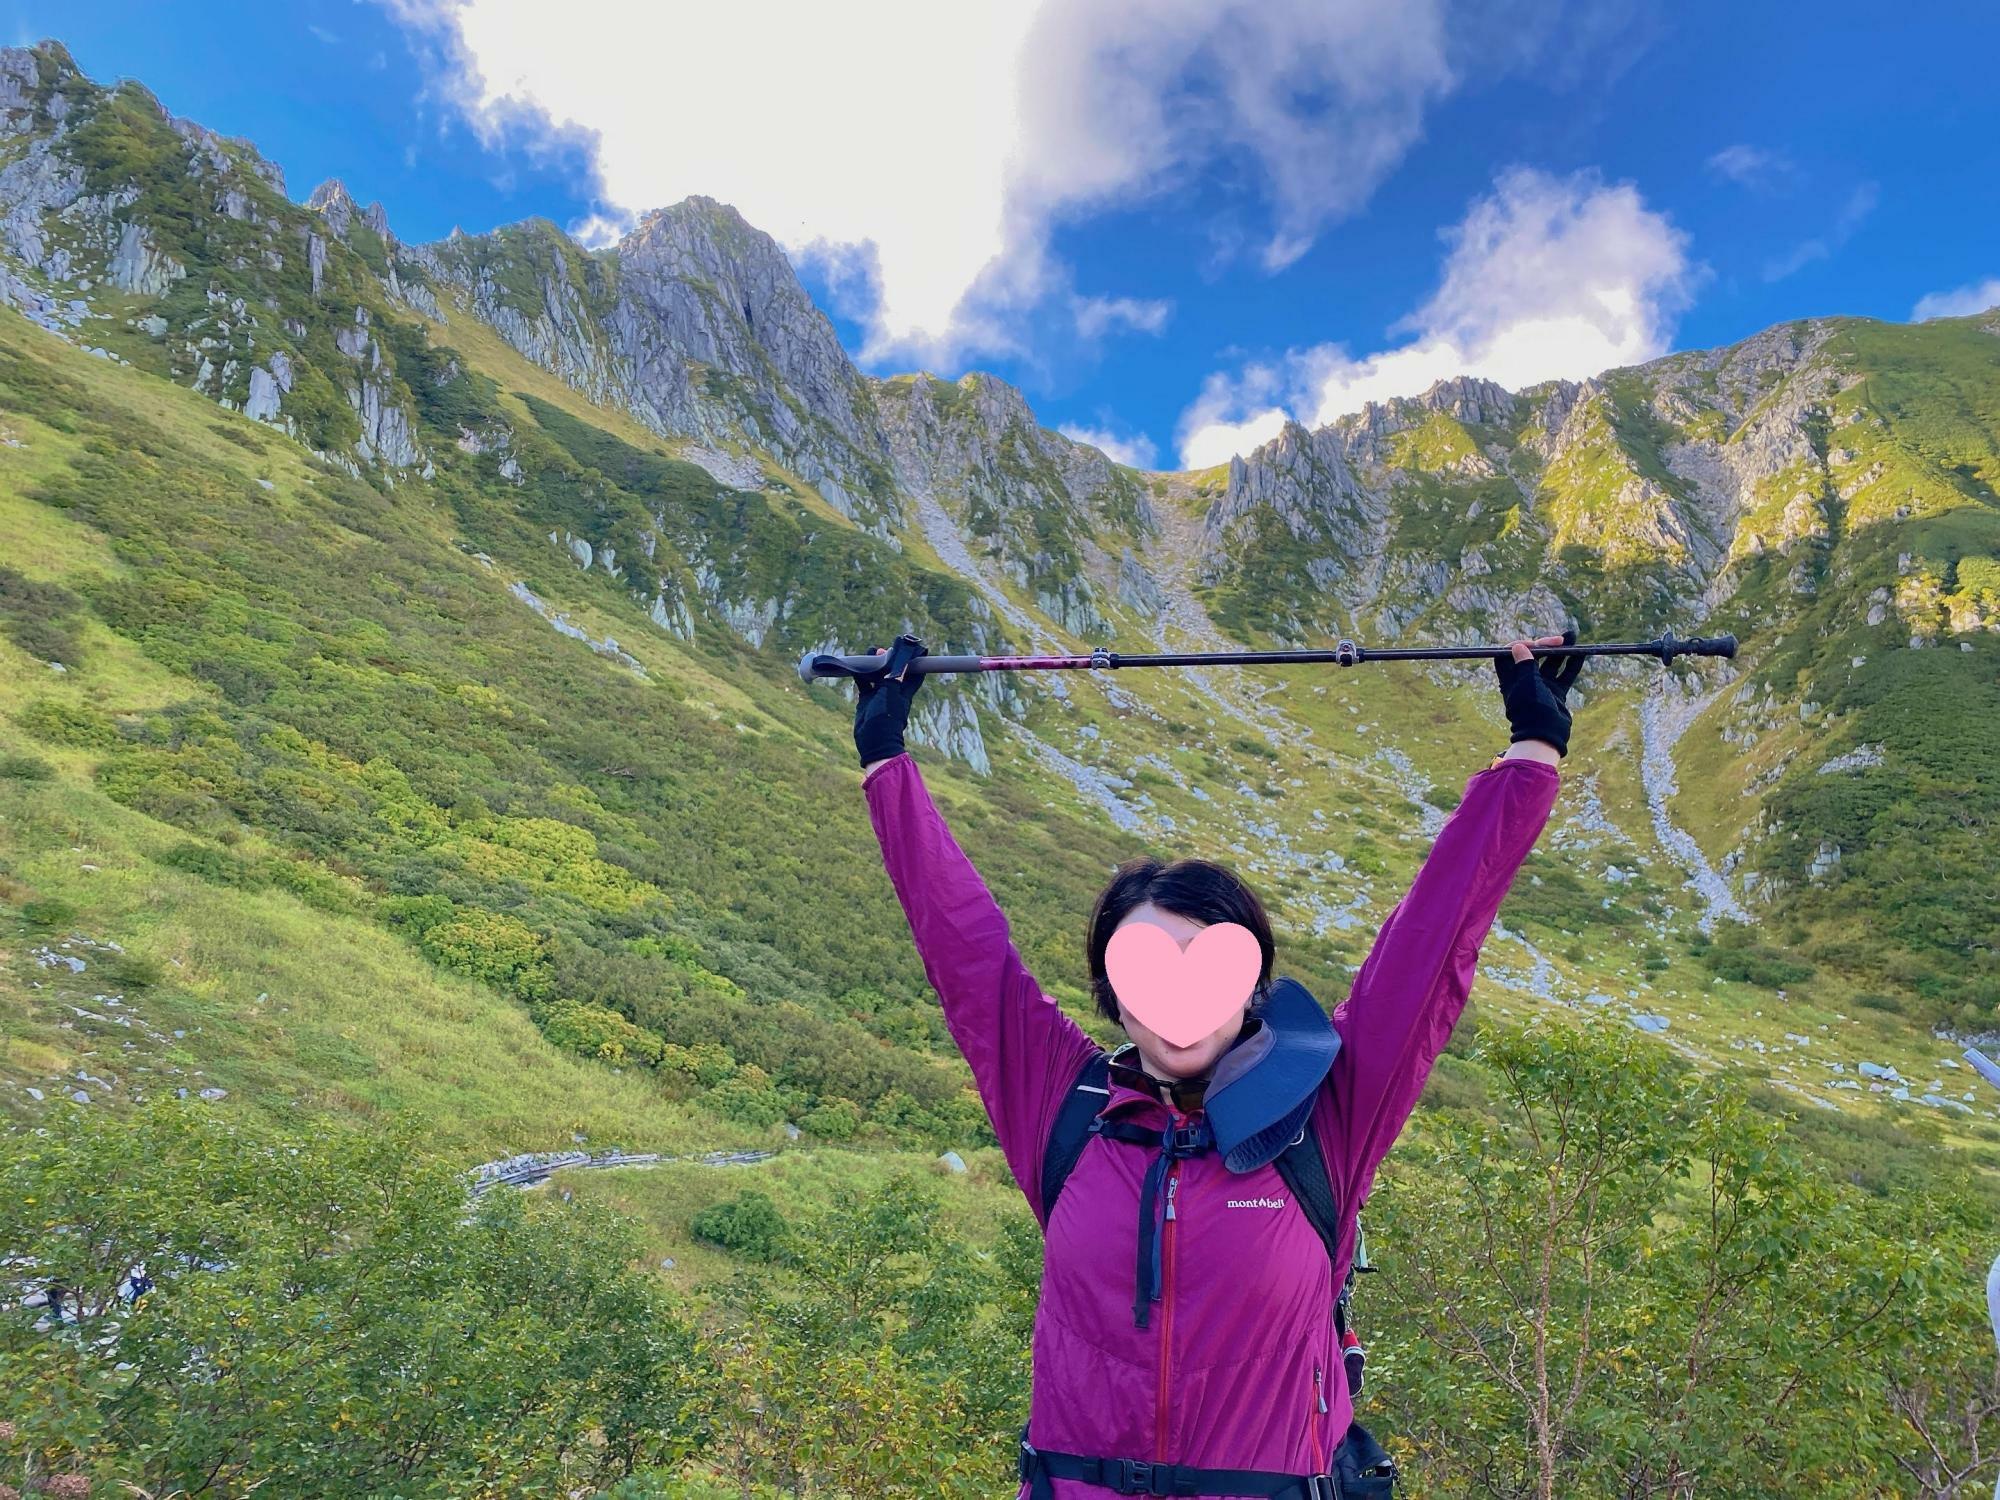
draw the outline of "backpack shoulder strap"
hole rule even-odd
[[[1310,1120],[1299,1138],[1274,1159],[1280,1174],[1323,1242],[1330,1265],[1336,1262],[1339,1228],[1338,1209],[1331,1179]],[[1343,1284],[1335,1289],[1333,1319],[1351,1396],[1358,1397],[1363,1389],[1366,1354],[1363,1345],[1350,1328],[1348,1318],[1349,1303],[1357,1272],[1374,1269],[1366,1263],[1365,1243],[1357,1227],[1356,1253]]]
[[[1089,1139],[1091,1123],[1108,1098],[1108,1054],[1100,1050],[1092,1054],[1080,1068],[1062,1104],[1045,1148],[1041,1173],[1041,1198],[1045,1223],[1052,1214],[1057,1198]]]
[[[1338,1205],[1317,1136],[1308,1117],[1300,1136],[1277,1156],[1274,1163],[1295,1199],[1322,1240],[1330,1263],[1334,1262],[1337,1254],[1339,1231]]]

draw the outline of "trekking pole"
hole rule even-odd
[[[1368,648],[1344,639],[1328,650],[1232,651],[1126,654],[1099,647],[1087,654],[1022,656],[926,655],[909,662],[906,671],[916,675],[1043,670],[1117,670],[1142,667],[1276,665],[1326,663],[1347,667],[1367,662],[1498,659],[1510,656],[1508,645],[1425,648]],[[1679,656],[1735,657],[1738,642],[1733,635],[1682,640],[1669,632],[1650,642],[1532,646],[1534,657],[1611,656],[1649,656],[1666,665]],[[808,684],[818,679],[873,677],[884,671],[887,655],[807,652],[799,659],[799,674]]]

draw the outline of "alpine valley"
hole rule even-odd
[[[269,1493],[1002,1494],[1039,1254],[884,877],[853,764],[850,689],[799,682],[802,651],[862,649],[912,629],[934,650],[989,653],[1494,641],[1575,622],[1586,640],[1734,632],[1735,661],[1590,665],[1558,810],[1488,939],[1467,1023],[1434,1077],[1411,1154],[1512,1098],[1476,1038],[1618,1032],[1635,1065],[1727,1081],[1838,1190],[1886,1202],[1957,1173],[1984,1214],[2000,1149],[2000,1096],[1958,1061],[1961,1044],[2000,1028],[2000,312],[1907,325],[1838,316],[1777,326],[1735,345],[1516,391],[1456,378],[1198,472],[1141,473],[1041,426],[1021,393],[994,377],[863,374],[771,238],[717,200],[689,197],[593,252],[541,220],[414,245],[335,180],[299,201],[255,147],[169,115],[141,85],[99,87],[53,41],[0,56],[0,1111],[19,1139],[74,1118],[135,1120],[178,1098],[249,1131],[386,1130],[414,1118],[424,1153],[462,1169],[520,1153],[621,1148],[677,1161],[559,1176],[561,1199],[618,1209],[654,1282],[742,1313],[765,1221],[819,1227],[823,1274],[880,1289],[884,1334],[806,1395],[802,1370],[720,1368],[794,1419],[823,1398],[828,1455],[873,1421],[962,1464],[933,1490],[885,1467],[811,1471],[797,1433],[711,1425],[689,1449],[733,1455],[717,1486],[604,1471],[407,1467],[352,1489],[260,1448],[207,1493]],[[1138,852],[1226,859],[1258,886],[1280,933],[1280,964],[1331,1005],[1460,792],[1506,737],[1488,670],[1385,666],[941,676],[920,694],[911,736],[925,775],[1046,990],[1108,1041],[1084,993],[1083,918],[1113,864]],[[1384,1428],[1426,1455],[1416,1494],[1522,1493],[1424,1427],[1415,1314],[1382,1297]],[[159,1451],[133,1459],[109,1418],[22,1461],[199,1490]],[[840,1261],[915,1183],[929,1205],[863,1269]],[[1879,1452],[1847,1491],[1820,1472],[1789,1493],[1899,1493],[1912,1480]],[[1011,1267],[954,1322],[926,1300]],[[1571,1494],[1695,1493],[1616,1486],[1577,1469]],[[1913,1423],[1868,1389],[1887,1446]],[[30,1419],[0,1403],[0,1464]],[[718,1171],[703,1153],[771,1154]]]

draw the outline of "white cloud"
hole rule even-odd
[[[1775,282],[1788,277],[1812,262],[1828,258],[1848,241],[1861,224],[1873,211],[1879,200],[1879,186],[1871,181],[1858,185],[1850,194],[1832,228],[1827,234],[1805,240],[1784,255],[1770,260],[1764,268],[1763,279],[1767,282]]]
[[[1227,461],[1232,455],[1250,452],[1278,435],[1292,418],[1279,402],[1289,379],[1281,366],[1252,363],[1232,377],[1218,371],[1207,378],[1199,396],[1183,413],[1176,430],[1182,469],[1204,468]]]
[[[603,248],[614,244],[633,228],[633,220],[622,214],[592,213],[565,225],[565,231],[578,243],[588,249]]]
[[[1524,66],[1564,34],[1542,20],[1561,0],[1521,0],[1505,56],[1458,58],[1494,28],[1473,7],[1447,27],[1444,0],[1011,0],[969,5],[897,0],[842,7],[819,0],[739,0],[729,5],[636,7],[616,0],[380,0],[431,53],[435,82],[488,140],[587,142],[601,214],[626,216],[700,192],[730,202],[799,257],[846,267],[851,298],[868,331],[864,360],[913,357],[948,366],[972,348],[1006,347],[1024,309],[1071,290],[1069,273],[1049,250],[1054,227],[1091,210],[1178,190],[1203,173],[1223,176],[1251,222],[1240,241],[1268,269],[1296,260],[1326,224],[1358,209],[1421,136],[1425,111],[1477,66],[1482,76]]]
[[[1928,294],[1918,301],[1911,314],[1912,322],[1935,318],[1968,317],[2000,305],[2000,276],[1946,291]]]
[[[1708,159],[1706,165],[1713,172],[1744,187],[1759,191],[1775,187],[1793,174],[1795,167],[1788,156],[1780,151],[1743,144],[1735,144],[1718,151]]]
[[[1163,331],[1173,309],[1172,300],[1098,297],[1075,297],[1071,303],[1077,331],[1084,339],[1096,339],[1120,327],[1157,335]]]
[[[1660,355],[1702,272],[1688,261],[1686,236],[1646,204],[1631,183],[1608,185],[1588,171],[1563,178],[1519,167],[1500,175],[1490,196],[1474,201],[1462,223],[1443,233],[1449,248],[1438,287],[1427,302],[1389,330],[1414,335],[1406,344],[1358,357],[1337,343],[1290,351],[1277,361],[1253,363],[1234,375],[1214,373],[1182,417],[1176,433],[1183,467],[1207,467],[1250,449],[1280,432],[1289,412],[1320,426],[1369,402],[1417,394],[1439,379],[1460,374],[1483,376],[1511,389],[1558,377],[1579,378]]]
[[[1143,470],[1151,470],[1159,459],[1157,445],[1143,433],[1122,437],[1107,429],[1096,429],[1074,424],[1060,424],[1056,430],[1073,441],[1096,447],[1114,462]]]

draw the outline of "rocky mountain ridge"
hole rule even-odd
[[[1734,628],[1747,642],[1737,670],[1694,679],[1658,743],[1731,747],[1742,777],[1655,777],[1659,820],[1673,800],[1708,810],[1699,853],[1734,900],[1825,913],[1863,877],[1855,843],[1880,834],[1886,802],[1984,784],[1921,737],[1935,722],[1921,712],[1884,725],[1885,703],[1920,678],[1956,702],[1976,697],[2000,620],[1999,319],[1912,328],[1831,317],[1781,326],[1735,345],[1515,392],[1466,377],[1308,429],[1295,425],[1217,474],[1142,475],[1041,426],[1020,391],[989,375],[869,377],[856,368],[775,243],[714,199],[694,198],[647,215],[616,247],[589,252],[543,220],[411,246],[335,180],[298,205],[254,147],[175,119],[137,84],[99,88],[54,44],[0,51],[0,300],[90,351],[171,379],[296,439],[329,465],[387,487],[497,482],[542,507],[550,546],[627,590],[656,628],[686,642],[706,628],[779,654],[839,644],[859,617],[848,579],[881,574],[867,618],[923,617],[971,650],[1067,648],[1109,640],[1289,643],[1340,635],[1421,642],[1507,633],[1571,614],[1596,635]],[[984,677],[927,696],[917,736],[985,773],[992,716],[1017,733],[1037,699],[1067,699],[1065,684]],[[704,472],[700,480],[497,383],[453,339],[474,328]],[[1217,711],[1268,730],[1272,711],[1241,687],[1202,681]],[[1079,785],[1093,775],[1085,746],[1034,745]],[[1899,831],[1910,847],[1981,838],[1977,818],[1959,829]],[[1150,712],[1137,697],[1104,684],[1120,713]]]
[[[1019,392],[992,377],[871,379],[857,370],[774,242],[715,200],[697,198],[647,215],[615,248],[589,253],[544,220],[413,247],[397,240],[379,203],[362,209],[338,180],[320,186],[301,210],[282,199],[283,175],[250,147],[173,118],[134,85],[99,90],[52,44],[0,56],[5,130],[18,148],[0,174],[0,222],[9,300],[55,327],[77,332],[104,290],[167,303],[136,320],[167,347],[169,373],[351,465],[420,471],[431,461],[414,434],[409,384],[373,324],[399,307],[439,321],[460,310],[594,403],[626,412],[734,485],[761,487],[766,464],[812,488],[835,512],[894,547],[913,534],[953,552],[968,538],[1022,604],[1076,638],[1107,634],[1115,600],[1156,596],[1146,546],[1160,537],[1150,503],[1164,488],[1039,425]],[[1833,323],[1779,328],[1730,349],[1670,357],[1638,369],[1516,393],[1463,377],[1307,431],[1297,426],[1228,466],[1226,484],[1203,513],[1197,583],[1227,597],[1253,576],[1266,602],[1231,623],[1284,638],[1362,630],[1419,637],[1577,611],[1608,567],[1623,611],[1698,621],[1727,600],[1736,563],[1828,537],[1826,499],[1864,476],[1829,473],[1813,443],[1841,377],[1823,356]],[[241,286],[182,287],[188,273],[147,213],[172,185],[197,189],[210,218],[248,231],[223,261]],[[154,116],[180,148],[176,163],[153,141],[142,162],[156,179],[118,182],[88,136],[120,109]],[[1978,605],[1914,587],[1893,594],[1948,620],[1982,619]],[[1282,535],[1290,587],[1273,601],[1271,551]],[[1581,584],[1564,588],[1572,548],[1594,554]],[[1779,505],[1764,492],[1788,475],[1800,481]],[[466,431],[463,445],[505,443],[505,433]],[[1793,591],[1812,587],[1812,567],[1795,564]]]

